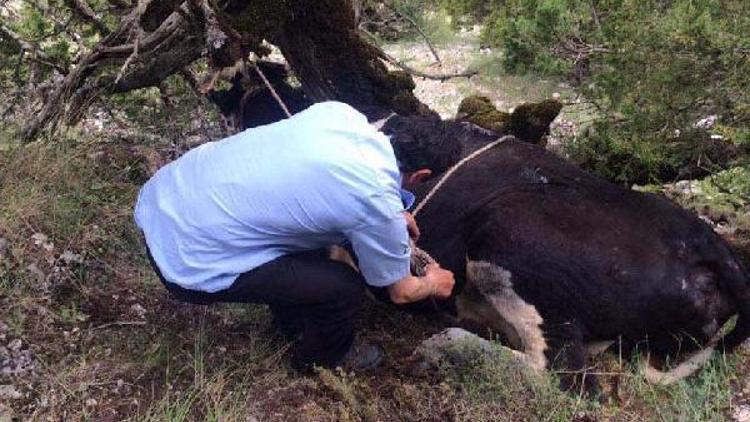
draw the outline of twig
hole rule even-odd
[[[114,326],[141,326],[146,325],[146,321],[118,321],[114,322],[108,323],[95,327],[94,329],[96,330],[108,328]]]
[[[114,83],[115,86],[119,83],[128,67],[131,65],[132,61],[136,59],[138,55],[140,46],[140,42],[141,38],[140,29],[137,29],[138,33],[135,40],[134,45],[133,51],[123,64],[119,71]]]
[[[593,1],[590,1],[589,4],[591,8],[592,13],[595,24],[599,32],[603,31],[602,30],[601,24],[598,15],[595,5]]]
[[[118,84],[124,75],[126,70],[137,57],[139,53],[141,43],[141,39],[143,34],[143,30],[140,24],[141,19],[144,12],[144,3],[140,0],[136,2],[135,13],[135,21],[136,23],[131,31],[135,32],[135,40],[133,44],[132,52],[125,61],[121,67],[114,82],[114,86]]]
[[[260,68],[255,62],[252,62],[252,65],[264,83],[271,93],[274,98],[278,103],[288,117],[292,116],[289,110],[273,87],[270,82]]]
[[[431,74],[417,70],[399,61],[387,53],[374,42],[375,36],[365,29],[360,28],[359,31],[366,35],[371,39],[370,46],[376,50],[381,59],[386,61],[400,68],[410,74],[416,76],[428,79],[443,81],[453,78],[460,77],[464,77],[469,78],[478,74],[478,70],[472,70],[451,74]]]
[[[404,13],[398,10],[394,6],[387,2],[384,2],[385,6],[392,10],[392,11],[406,20],[414,27],[425,41],[440,67],[442,66],[442,62],[429,38],[427,36],[415,21],[410,17]]]

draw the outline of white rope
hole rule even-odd
[[[422,200],[421,200],[412,213],[415,217],[437,192],[447,181],[451,176],[465,164],[488,150],[514,137],[511,135],[507,135],[475,151],[466,157],[462,159],[447,171]]]
[[[372,127],[373,126],[380,131],[383,127],[385,124],[391,117],[396,116],[396,113],[392,113],[390,114],[384,118],[379,120],[372,123]]]

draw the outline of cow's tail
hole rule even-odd
[[[709,361],[713,353],[720,338],[718,332],[717,335],[706,347],[695,352],[676,366],[666,371],[659,370],[652,366],[650,362],[650,356],[647,355],[645,359],[641,360],[641,369],[646,381],[653,384],[668,385],[688,377],[697,371]]]
[[[708,362],[719,344],[723,344],[724,351],[731,351],[750,336],[750,277],[736,261],[730,261],[718,269],[720,288],[723,292],[731,297],[736,305],[738,317],[733,330],[724,336],[726,326],[721,328],[703,349],[697,350],[675,367],[667,371],[657,369],[651,365],[648,357],[641,362],[641,369],[647,381],[651,383],[665,385],[670,384],[688,377],[694,373]]]

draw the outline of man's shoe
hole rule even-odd
[[[373,369],[381,363],[383,358],[383,350],[378,346],[370,344],[353,344],[341,360],[336,366],[340,367],[348,372],[353,371],[365,371]]]

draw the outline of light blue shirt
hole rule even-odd
[[[250,129],[226,139],[200,145],[159,170],[141,189],[135,209],[135,221],[143,232],[153,258],[166,279],[187,289],[211,292],[227,289],[238,275],[286,254],[315,249],[350,241],[358,258],[360,270],[369,285],[387,286],[409,275],[410,250],[400,191],[400,176],[395,156],[388,138],[368,123],[366,117],[344,103],[327,102],[314,105],[290,118],[273,124]]]

